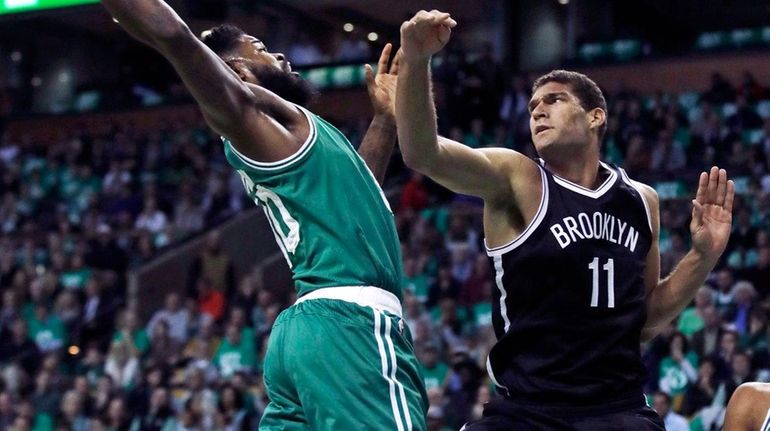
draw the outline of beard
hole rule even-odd
[[[249,64],[249,69],[257,79],[259,85],[273,92],[288,101],[304,107],[314,100],[317,95],[316,89],[308,82],[295,73],[287,72],[271,67],[260,67],[254,64]]]

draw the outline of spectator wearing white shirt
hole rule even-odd
[[[689,431],[690,429],[689,424],[686,418],[670,410],[670,397],[666,394],[662,392],[656,392],[654,396],[653,407],[663,420],[667,431]]]
[[[166,227],[168,220],[164,212],[158,209],[156,200],[153,198],[149,198],[145,200],[143,211],[139,215],[136,221],[135,226],[136,229],[144,229],[153,234],[156,234],[162,231]]]
[[[166,320],[169,326],[169,335],[176,341],[183,343],[187,341],[187,330],[190,318],[189,313],[185,308],[181,307],[180,298],[178,294],[173,292],[166,295],[164,308],[155,312],[147,325],[147,332],[152,334],[154,327],[161,319]]]

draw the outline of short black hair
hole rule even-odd
[[[202,42],[218,55],[223,58],[235,50],[241,38],[246,34],[243,30],[236,26],[231,24],[223,24],[205,31],[201,35]]]
[[[579,100],[582,108],[588,111],[596,108],[600,108],[607,114],[607,103],[602,91],[596,83],[585,75],[578,72],[563,70],[554,70],[540,77],[534,82],[531,93],[535,93],[537,89],[550,82],[554,82],[569,85]],[[607,119],[600,129],[598,137],[600,142],[602,141],[607,129]]]

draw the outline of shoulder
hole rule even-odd
[[[770,383],[749,382],[740,385],[735,391],[729,401],[727,408],[727,414],[730,419],[736,418],[737,419],[758,423],[763,420],[770,406]]]
[[[659,197],[656,190],[652,187],[644,183],[631,179],[623,171],[624,180],[639,192],[644,202],[648,215],[650,226],[654,233],[659,229]]]
[[[520,152],[506,148],[492,147],[490,148],[479,148],[478,151],[485,155],[495,166],[513,169],[538,170],[538,164],[533,160]]]
[[[539,182],[541,177],[541,169],[537,162],[522,153],[506,148],[482,148],[477,150],[484,154],[493,166],[511,180],[514,187],[527,186],[532,186],[532,181]]]
[[[659,196],[654,188],[646,184],[637,181],[631,180],[638,188],[643,196],[651,207],[657,209],[659,206]]]
[[[526,204],[527,200],[534,196],[533,202],[539,202],[539,195],[533,192],[542,186],[545,171],[536,161],[521,153],[510,149],[502,148],[483,148],[478,150],[487,156],[490,162],[501,175],[501,177],[507,178],[510,183],[513,196],[509,194],[502,196],[497,201],[507,208],[511,203],[511,196],[517,202],[517,206],[521,207]]]
[[[737,401],[750,400],[754,401],[757,400],[762,400],[770,402],[770,383],[748,382],[740,385],[733,394],[733,398]]]

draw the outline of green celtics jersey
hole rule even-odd
[[[399,242],[392,213],[385,197],[374,177],[356,151],[341,132],[323,119],[301,107],[310,124],[310,136],[295,154],[278,162],[257,162],[238,152],[229,140],[223,138],[227,160],[239,173],[249,197],[264,210],[276,240],[290,267],[299,297],[318,288],[341,286],[376,286],[392,292],[401,300],[402,266]]]

